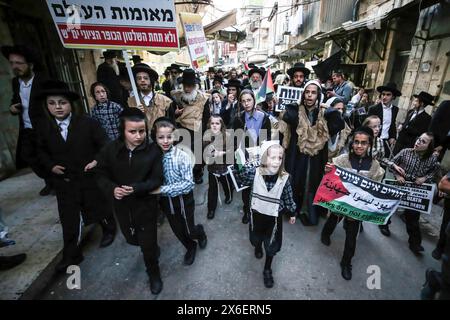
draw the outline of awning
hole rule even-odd
[[[237,10],[238,9],[233,9],[233,10],[229,12],[217,20],[205,26],[204,27],[204,31],[206,36],[213,34],[217,32],[225,29],[231,26],[233,26],[237,24],[236,18]]]
[[[322,34],[315,36],[315,40],[327,40],[331,38],[337,38],[346,37],[349,35],[359,31],[359,30],[366,29],[372,30],[381,28],[381,23],[385,21],[385,20],[389,20],[399,15],[403,11],[417,4],[414,1],[401,7],[393,9],[380,15],[375,16],[371,16],[364,19],[352,22],[350,21],[345,22],[339,27]]]

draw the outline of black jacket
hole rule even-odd
[[[156,220],[158,209],[158,202],[157,195],[148,194],[162,185],[163,181],[162,153],[159,147],[154,143],[150,144],[146,142],[131,151],[126,147],[124,142],[120,140],[116,140],[111,142],[104,147],[97,158],[98,163],[94,171],[97,182],[101,189],[105,192],[107,197],[113,196],[115,188],[123,185],[132,186],[134,189],[134,193],[120,200],[114,199],[114,205],[118,221],[122,231],[128,243],[138,245],[138,240],[130,229],[142,228],[146,227],[150,224],[156,224]]]
[[[429,125],[431,121],[431,116],[424,111],[417,115],[412,121],[410,120],[415,110],[410,110],[407,114],[406,118],[402,126],[402,129],[399,134],[397,143],[401,144],[405,148],[410,148],[414,146],[415,140],[419,136],[424,133],[427,132]]]
[[[53,178],[60,178],[79,179],[85,175],[84,169],[87,164],[95,160],[97,154],[108,141],[106,133],[97,121],[84,115],[78,116],[73,113],[68,130],[67,141],[64,140],[57,125],[55,120],[46,121],[40,128],[38,132],[38,157],[39,161],[50,174],[54,165],[60,165],[66,168],[63,176],[52,174]]]
[[[392,108],[392,117],[391,124],[390,126],[388,136],[389,134],[389,139],[393,138],[396,139],[397,137],[396,120],[399,109],[398,107],[393,105]],[[379,103],[370,107],[369,106],[368,116],[374,115],[379,116],[381,125],[383,124],[383,108],[381,103]],[[380,135],[381,137],[381,132],[382,128],[380,131]]]
[[[38,98],[38,95],[41,90],[43,82],[46,80],[41,74],[36,73],[34,77],[30,93],[29,110],[28,112],[33,128],[37,128],[38,124],[43,120],[48,120],[47,114],[46,114],[42,100]],[[12,97],[11,104],[21,103],[20,92],[20,85],[19,80],[16,76],[12,81],[13,96]],[[22,114],[21,112],[18,114],[20,122],[20,128],[23,128]]]

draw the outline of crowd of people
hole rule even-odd
[[[268,70],[249,64],[246,71],[231,69],[225,74],[222,69],[208,68],[205,78],[194,70],[173,64],[167,67],[162,82],[158,73],[138,57],[133,56],[133,79],[128,78],[126,68],[118,62],[115,51],[104,51],[104,62],[97,69],[97,81],[92,84],[90,92],[95,104],[87,115],[75,112],[75,103],[80,97],[62,81],[45,79],[33,69],[34,57],[26,46],[2,47],[2,52],[9,61],[15,76],[12,82],[14,94],[10,109],[12,115],[18,116],[20,124],[17,158],[32,169],[46,184],[40,195],[55,193],[63,232],[63,257],[55,269],[60,272],[83,260],[80,236],[81,224],[99,223],[103,231],[100,247],[107,247],[114,241],[117,222],[127,242],[141,247],[152,293],[158,294],[163,287],[159,266],[160,249],[157,239],[157,227],[160,217],[166,217],[175,236],[186,249],[184,264],[192,265],[198,248],[205,249],[208,237],[203,226],[195,223],[194,185],[203,183],[204,167],[208,172],[207,219],[214,219],[223,188],[225,206],[234,201],[232,175],[246,188],[242,190],[242,223],[249,225],[249,238],[256,258],[266,257],[263,273],[263,284],[270,289],[275,283],[271,265],[275,256],[281,249],[284,214],[293,225],[297,217],[305,227],[318,225],[320,217],[327,218],[319,239],[328,247],[336,225],[342,220],[347,235],[341,263],[341,276],[348,281],[352,278],[352,260],[355,254],[358,233],[363,231],[363,222],[345,217],[313,204],[314,197],[324,174],[336,165],[380,182],[390,170],[399,183],[439,183],[440,191],[434,200],[444,197],[445,209],[439,241],[431,256],[443,260],[442,273],[428,270],[426,298],[441,290],[441,297],[448,297],[450,265],[448,223],[450,215],[449,174],[442,175],[440,163],[450,146],[450,101],[443,101],[432,117],[425,109],[435,101],[427,91],[413,95],[411,108],[400,126],[397,120],[399,109],[393,102],[401,93],[394,82],[376,88],[375,103],[371,102],[369,92],[352,84],[340,70],[330,70],[330,79],[315,79],[303,63],[296,63],[284,73],[278,71],[273,74],[274,86],[289,86],[303,89],[300,100],[279,111],[277,94],[269,94],[259,104],[256,98]],[[405,209],[404,215],[410,250],[418,256],[423,252],[419,223],[420,212]],[[250,159],[248,148],[260,146],[259,162],[236,163],[234,154],[240,149]],[[23,262],[25,256],[0,258],[2,270]],[[382,235],[390,236],[389,223],[379,226]],[[131,90],[131,80],[136,82],[138,97]]]

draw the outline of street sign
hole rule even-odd
[[[176,25],[176,16],[174,0],[130,0],[126,1],[118,0],[110,0],[106,1],[100,0],[47,0],[48,7],[62,43],[66,48],[87,49],[135,49],[159,51],[176,51],[179,47]]]
[[[184,13],[180,13],[180,17],[183,27],[186,41],[191,59],[191,63],[194,69],[198,69],[208,64],[209,63],[208,48],[204,31],[202,23],[202,17],[198,14]]]

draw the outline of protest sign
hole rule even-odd
[[[150,49],[156,51],[177,51],[179,46],[176,25],[176,14],[173,0],[135,0],[131,1],[113,0],[47,0],[48,7],[62,43],[66,48],[105,49]]]
[[[286,107],[286,105],[293,103],[299,103],[302,94],[304,89],[303,88],[299,88],[284,86],[278,86],[277,92],[278,102],[276,106],[276,111],[279,112],[284,111]]]
[[[402,198],[406,196],[406,192],[402,191],[395,187],[389,186],[379,183],[337,166],[333,166],[332,170],[324,176],[314,198],[314,204],[324,207],[335,213],[343,215],[356,220],[365,221],[381,225],[386,224],[389,218],[397,209]]]
[[[435,189],[435,184],[427,184],[417,185],[411,182],[405,182],[402,186],[398,181],[389,179],[385,179],[383,182],[388,185],[393,186],[407,193],[407,196],[402,199],[399,206],[401,208],[409,209],[421,212],[422,213],[430,214],[432,207],[432,200],[434,195]]]
[[[197,69],[209,63],[208,48],[204,31],[202,23],[202,19],[201,15],[197,14],[185,13],[180,13],[180,17],[183,27],[186,41],[191,59],[191,63],[194,69]]]

